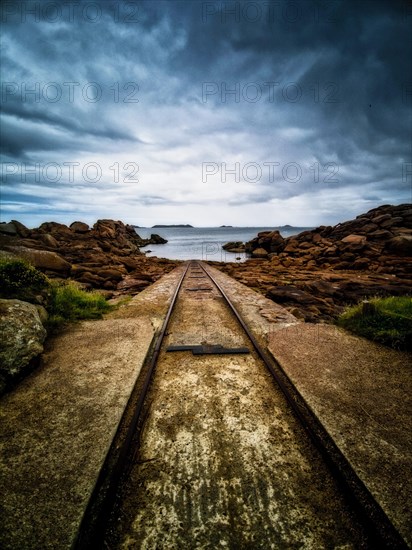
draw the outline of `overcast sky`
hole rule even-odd
[[[243,226],[312,225],[332,224],[349,219],[378,205],[412,202],[412,9],[409,1],[266,1],[117,1],[67,2],[4,2],[2,9],[2,177],[1,220],[17,219],[32,227],[51,220],[69,223],[78,219],[92,224],[99,218],[113,218],[145,227],[158,223],[189,223],[196,226],[235,225]]]

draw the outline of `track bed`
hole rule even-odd
[[[349,501],[295,415],[217,288],[196,263],[192,263],[185,276],[160,350],[155,373],[144,406],[145,423],[139,438],[132,446],[105,535],[104,546],[108,548],[314,548],[371,548],[374,544]],[[167,347],[180,345],[221,345],[225,348],[249,348],[249,354],[215,354],[193,355],[191,350],[168,352]]]

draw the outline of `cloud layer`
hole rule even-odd
[[[32,226],[51,219],[68,223],[76,219],[92,222],[101,217],[110,217],[141,225],[160,223],[190,223],[194,225],[312,225],[342,221],[380,204],[412,202],[412,40],[409,31],[412,13],[406,1],[275,1],[210,2],[173,0],[150,2],[19,2],[3,4],[2,99],[2,220],[16,218]]]

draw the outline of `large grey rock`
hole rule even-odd
[[[0,333],[2,336],[0,344],[0,388],[5,385],[5,382],[21,374],[33,358],[39,355],[43,350],[43,345],[46,335],[46,331],[41,322],[38,310],[35,305],[18,300],[14,300],[0,299]]]

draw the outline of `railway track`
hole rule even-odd
[[[319,548],[405,548],[404,543],[367,490],[272,358],[266,353],[216,280],[202,263],[193,261],[187,264],[177,285],[164,323],[151,348],[115,441],[101,473],[79,534],[77,548]]]

